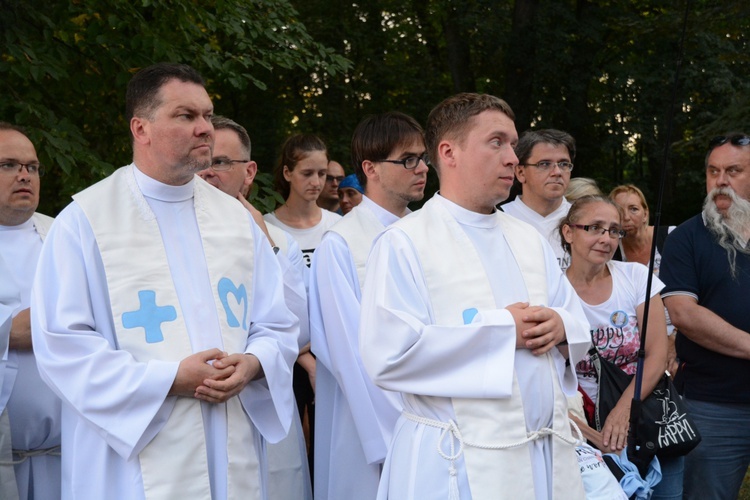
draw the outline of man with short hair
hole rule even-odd
[[[527,224],[496,210],[496,205],[508,196],[517,159],[512,147],[518,142],[512,111],[506,102],[494,96],[466,93],[448,98],[430,111],[425,134],[429,157],[438,174],[441,190],[421,208],[392,225],[375,240],[367,265],[360,324],[360,349],[364,367],[380,388],[401,393],[403,412],[396,425],[380,483],[379,498],[504,498],[515,499],[584,498],[584,492],[567,415],[566,395],[576,394],[577,379],[573,368],[590,346],[588,326],[577,295],[562,274],[547,241]]]
[[[10,333],[8,357],[3,383],[0,387],[0,408],[7,406],[18,494],[25,499],[54,499],[60,497],[61,454],[61,402],[40,377],[31,341],[30,310],[31,290],[43,241],[52,222],[51,218],[35,212],[39,203],[40,178],[44,171],[40,164],[33,144],[21,129],[10,124],[0,122],[0,255],[6,263],[12,263],[3,278],[15,283],[22,303],[15,311]]]
[[[57,218],[42,249],[32,300],[32,332],[41,375],[63,399],[63,499],[189,499],[266,498],[264,438],[273,443],[286,436],[291,420],[291,364],[296,356],[297,320],[284,304],[281,272],[273,251],[245,208],[194,175],[210,165],[214,133],[210,119],[214,110],[201,76],[188,65],[161,63],[139,70],[127,84],[126,115],[132,136],[133,163],[80,193]]]
[[[533,226],[548,240],[554,251],[561,270],[565,271],[570,266],[570,257],[561,245],[558,227],[560,221],[568,212],[571,205],[564,197],[569,181],[576,152],[575,140],[571,135],[563,131],[552,129],[543,129],[535,131],[529,130],[521,135],[515,150],[519,162],[515,169],[515,175],[522,188],[522,193],[513,201],[502,206],[503,211]]]
[[[685,499],[733,499],[737,496],[750,463],[750,434],[747,423],[750,418],[750,318],[747,313],[750,285],[750,137],[746,134],[737,133],[716,137],[710,143],[705,162],[707,194],[702,213],[677,226],[666,241],[659,275],[666,285],[662,293],[673,324],[677,327],[676,350],[681,365],[675,384],[681,386],[687,407],[702,435],[702,442],[686,456],[684,479]]]
[[[336,161],[330,160],[327,166],[325,183],[321,191],[317,200],[317,205],[322,208],[329,211],[341,214],[338,193],[339,184],[345,179],[345,172],[343,166]]]
[[[305,283],[309,271],[299,247],[291,235],[271,224],[266,224],[260,212],[248,202],[244,195],[251,187],[257,171],[257,163],[251,160],[251,141],[246,129],[235,121],[222,116],[215,115],[210,119],[214,127],[215,135],[211,166],[197,173],[201,178],[223,192],[237,199],[251,214],[274,248],[281,267],[284,285],[284,295],[287,306],[299,320],[300,330],[297,347],[301,349],[310,342],[307,293]],[[312,491],[304,437],[298,414],[295,407],[289,434],[279,442],[267,445],[268,465],[268,499],[312,500]]]
[[[365,268],[371,244],[377,234],[409,212],[408,204],[422,199],[428,170],[422,127],[412,118],[397,111],[366,117],[353,132],[351,153],[357,176],[365,192],[361,203],[327,231],[313,258],[310,300],[312,351],[317,355],[316,396],[315,497],[331,500],[372,499],[376,497],[381,467],[401,408],[394,394],[389,394],[375,386],[364,371],[359,352],[358,330],[361,289],[365,282]]]

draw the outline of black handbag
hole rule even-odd
[[[638,431],[640,444],[659,457],[672,457],[685,455],[700,443],[701,437],[696,426],[687,413],[682,398],[678,393],[669,375],[666,371],[650,395],[642,403]],[[600,432],[608,415],[615,406],[632,379],[632,375],[627,374],[610,361],[602,357],[595,347],[588,352],[596,372],[599,390],[597,401],[595,405],[593,421],[588,424]]]

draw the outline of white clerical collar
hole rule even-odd
[[[475,212],[464,208],[450,200],[443,197],[439,192],[435,194],[435,198],[444,205],[451,214],[460,224],[482,228],[490,228],[495,227],[498,223],[497,212],[495,208],[491,214],[484,214]]]
[[[360,205],[369,209],[384,226],[387,227],[399,220],[399,217],[379,205],[365,195],[363,195]],[[407,207],[407,214],[411,212]]]
[[[185,184],[180,186],[168,185],[154,179],[145,174],[133,164],[133,172],[137,183],[144,197],[150,198],[166,202],[181,202],[193,198],[195,177]]]
[[[518,202],[520,208],[528,213],[528,215],[542,221],[549,219],[558,219],[564,217],[568,212],[571,205],[563,196],[560,206],[559,206],[545,217],[526,204],[523,200],[522,195],[519,195],[514,201]]]
[[[8,226],[0,225],[0,231],[6,231],[23,230],[34,229],[34,225],[32,220],[30,217],[28,220],[20,224],[12,226]]]

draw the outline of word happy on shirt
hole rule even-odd
[[[592,325],[591,334],[593,343],[597,348],[601,356],[610,361],[627,373],[631,375],[635,373],[637,360],[637,353],[640,342],[639,330],[636,316],[630,316],[620,309],[610,314],[608,324]],[[580,376],[596,378],[596,372],[588,355],[583,360],[579,362],[576,369]]]

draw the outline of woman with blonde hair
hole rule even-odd
[[[638,262],[648,267],[654,235],[654,226],[649,226],[649,208],[643,193],[638,187],[632,184],[626,184],[615,187],[609,194],[609,198],[617,204],[623,212],[623,228],[626,233],[619,246],[619,254],[615,254],[615,259],[630,262]],[[658,276],[664,242],[668,234],[675,226],[661,226],[656,234],[657,247],[654,260],[654,274]]]

